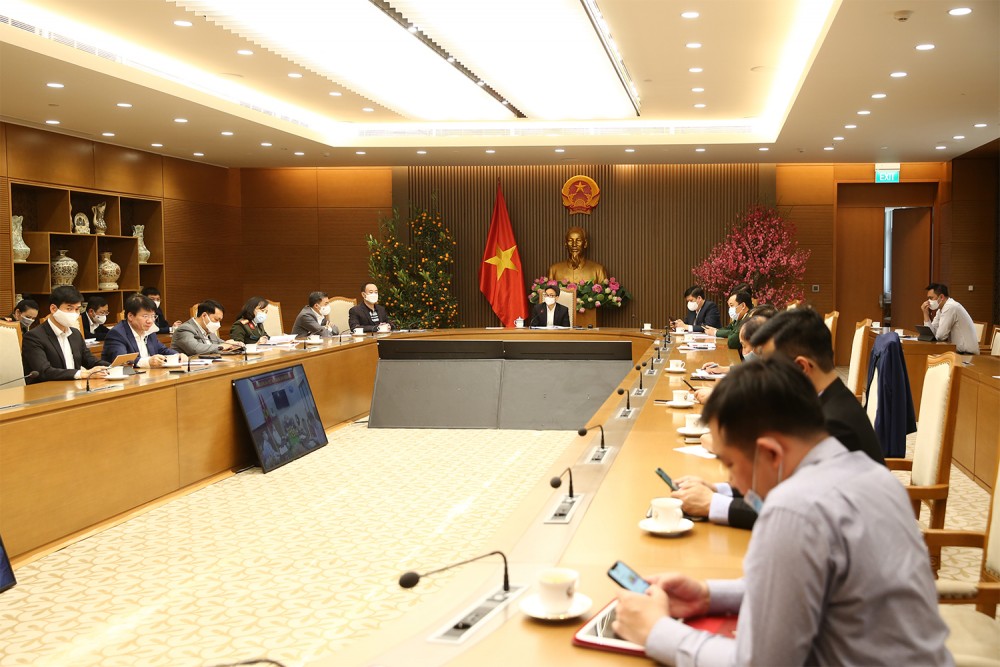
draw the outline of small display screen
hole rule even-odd
[[[10,561],[5,550],[2,540],[0,538],[0,593],[14,586],[16,582]]]

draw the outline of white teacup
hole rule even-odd
[[[677,498],[661,497],[653,499],[651,503],[652,513],[651,519],[661,527],[669,531],[676,530],[679,526],[680,522],[683,517],[682,508],[682,500]]]
[[[358,327],[353,330],[353,334],[359,336],[363,335],[364,331],[362,327]]]
[[[514,323],[515,328],[524,328],[524,320],[521,318],[517,318]]]
[[[904,329],[900,328],[895,329],[895,331],[896,334],[901,337],[904,336]]]
[[[249,343],[245,344],[245,349],[247,353],[256,353],[258,349],[258,344],[254,343]]]
[[[181,365],[180,359],[180,355],[166,355],[164,365],[166,367],[177,367]]]
[[[673,390],[672,394],[674,403],[681,403],[689,401],[688,392],[685,388],[681,390]]]
[[[686,364],[684,360],[680,359],[670,359],[669,364],[670,370],[683,370],[686,368]]]
[[[699,429],[704,427],[701,421],[701,414],[687,414],[685,417],[685,427],[688,429]]]
[[[313,334],[308,336],[308,342],[317,343],[321,342],[321,338],[322,337],[317,334]]]
[[[644,323],[643,326],[643,330],[647,331],[652,329],[651,323]]]
[[[378,331],[381,332],[389,332],[391,327],[388,323],[380,323],[378,326]]]
[[[108,368],[107,377],[112,378],[123,378],[125,375],[123,366],[117,366]]]
[[[554,567],[547,568],[540,573],[538,578],[539,600],[545,613],[555,615],[567,613],[571,607],[576,591],[579,575],[575,570]]]

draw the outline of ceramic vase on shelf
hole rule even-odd
[[[73,217],[73,234],[90,234],[90,226],[89,221],[85,213],[79,212]]]
[[[93,222],[95,229],[96,235],[105,235],[107,227],[106,223],[104,219],[104,214],[106,206],[106,202],[102,202],[97,205],[92,207],[93,217]]]
[[[100,252],[101,260],[98,266],[98,275],[99,279],[98,290],[118,290],[118,279],[121,274],[121,270],[120,266],[111,260],[112,252]]]
[[[59,249],[58,255],[51,263],[52,286],[71,285],[76,277],[79,269],[78,263],[72,258],[67,256],[68,250]]]
[[[133,228],[133,236],[137,238],[139,247],[138,250],[139,264],[146,264],[148,261],[151,253],[144,243],[144,225],[135,225]]]
[[[23,239],[23,216],[12,215],[12,238],[13,262],[18,263],[26,262],[31,250],[25,243]]]

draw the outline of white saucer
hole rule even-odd
[[[693,401],[675,401],[671,400],[666,402],[665,405],[676,408],[686,408],[693,407],[694,403]]]
[[[122,376],[114,376],[104,375],[101,379],[109,381],[123,381],[129,379],[130,376],[126,375]]]
[[[683,534],[689,531],[693,528],[694,524],[690,519],[682,518],[676,529],[669,530],[660,526],[657,522],[650,518],[646,518],[639,522],[639,527],[643,530],[652,534],[660,536],[675,536]]]
[[[540,620],[554,621],[574,619],[586,613],[592,607],[592,600],[587,596],[580,593],[576,593],[570,608],[567,612],[559,614],[551,614],[545,611],[542,605],[538,594],[534,594],[522,599],[519,605],[522,612],[531,617]]]
[[[687,369],[685,368],[679,368],[681,369],[673,368],[669,368],[669,366],[666,370],[670,373],[677,373],[681,374],[685,373]]]
[[[305,340],[306,345],[314,345],[318,346],[319,345],[324,345],[322,340],[323,339],[315,341],[311,340]]]
[[[685,426],[677,429],[678,433],[679,433],[685,436],[694,437],[706,434],[710,432],[710,429],[705,427],[697,428],[689,428]]]

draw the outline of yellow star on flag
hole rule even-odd
[[[484,261],[497,267],[496,277],[499,282],[504,270],[509,269],[515,271],[517,270],[511,258],[516,249],[516,245],[512,246],[506,250],[502,250],[498,243],[496,247],[496,255]]]

